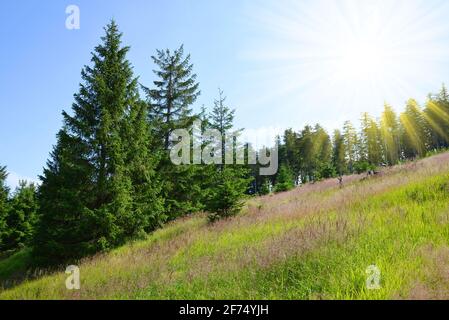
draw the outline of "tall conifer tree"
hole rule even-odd
[[[156,55],[151,57],[157,68],[154,72],[157,78],[154,82],[152,88],[142,86],[147,98],[147,103],[149,111],[149,121],[154,124],[153,128],[159,140],[155,145],[161,152],[161,161],[158,167],[158,171],[162,184],[162,190],[165,201],[165,214],[171,219],[203,209],[201,191],[201,182],[203,178],[203,172],[198,166],[186,165],[177,166],[172,163],[169,157],[170,148],[175,141],[171,141],[171,135],[175,129],[189,129],[193,121],[200,118],[198,115],[193,114],[192,106],[200,94],[199,84],[196,80],[197,76],[193,71],[193,65],[190,61],[190,55],[185,55],[183,46],[175,50],[157,50]]]
[[[0,166],[0,247],[2,246],[3,240],[6,230],[6,219],[8,212],[9,208],[8,197],[9,193],[9,189],[6,184],[6,180],[8,175],[5,167]]]
[[[426,133],[428,137],[429,148],[434,150],[436,149],[449,147],[449,95],[445,86],[443,86],[439,94],[435,95],[430,95],[423,113],[425,124]]]
[[[345,147],[344,138],[340,130],[336,130],[334,131],[333,140],[333,153],[332,158],[333,164],[337,172],[337,173],[340,177],[344,175],[347,171],[347,167],[346,152]]]
[[[425,123],[424,118],[420,109],[416,101],[412,99],[407,102],[406,110],[401,114],[400,119],[402,129],[401,136],[401,141],[402,141],[404,157],[408,159],[412,159],[417,157],[421,157],[425,155],[427,139],[425,129]]]
[[[207,211],[211,212],[210,219],[213,221],[217,219],[231,216],[239,212],[243,204],[242,200],[245,193],[249,188],[251,179],[249,177],[250,171],[248,167],[242,164],[237,164],[233,162],[237,160],[237,155],[234,151],[238,148],[244,148],[244,146],[238,145],[236,141],[224,138],[228,135],[239,134],[242,130],[233,131],[235,110],[228,107],[225,103],[226,99],[223,94],[223,91],[219,90],[219,97],[215,101],[213,110],[209,117],[210,128],[217,130],[221,136],[222,164],[215,168],[212,178],[210,187],[205,191],[207,194],[205,203]],[[233,164],[225,164],[225,151],[232,152]]]
[[[397,164],[400,159],[400,137],[398,117],[391,106],[385,104],[384,112],[382,113],[380,125],[383,145],[384,154],[385,160],[388,165],[393,165]]]
[[[374,166],[380,165],[382,161],[382,154],[380,129],[379,128],[376,121],[367,113],[362,114],[361,124],[360,145],[361,145],[360,152],[360,156],[362,161],[366,161],[369,165]]]
[[[72,107],[73,116],[63,111],[64,125],[58,134],[58,141],[41,179],[40,198],[41,217],[35,240],[34,253],[39,258],[45,258],[46,262],[55,263],[89,254],[121,244],[126,239],[135,236],[144,230],[158,225],[163,218],[160,214],[161,204],[154,179],[154,160],[148,151],[150,140],[147,119],[147,106],[139,101],[137,78],[133,76],[132,67],[126,58],[129,48],[121,46],[121,34],[113,20],[105,29],[106,34],[102,39],[102,43],[96,47],[92,55],[92,67],[86,66],[82,71],[82,82]]]
[[[5,220],[6,222],[6,231],[3,238],[2,249],[7,250],[14,250],[19,249],[31,244],[30,242],[33,235],[37,220],[37,214],[38,208],[36,196],[37,190],[35,184],[28,184],[24,181],[20,181],[19,186],[16,190],[11,200],[7,216]]]
[[[350,121],[345,121],[343,129],[343,135],[345,147],[347,164],[348,164],[348,169],[351,174],[354,170],[356,162],[359,160],[359,142],[357,132],[353,125]]]
[[[155,88],[150,88],[142,86],[147,95],[147,99],[150,106],[150,116],[158,120],[160,127],[160,136],[163,140],[163,146],[166,151],[170,145],[170,136],[173,131],[178,128],[185,128],[190,125],[193,118],[191,106],[197,99],[200,94],[199,84],[196,80],[197,76],[193,71],[193,65],[190,61],[190,55],[184,56],[184,50],[183,45],[173,52],[169,50],[157,50],[156,56],[151,56],[158,69],[153,71],[158,79],[154,81]]]

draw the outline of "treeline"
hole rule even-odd
[[[282,137],[278,137],[280,170],[276,176],[266,178],[260,177],[256,179],[260,192],[267,193],[267,184],[274,186],[275,190],[283,191],[304,183],[312,182],[325,178],[340,177],[346,174],[369,172],[374,172],[377,167],[395,165],[405,161],[419,159],[425,155],[449,148],[449,93],[444,85],[439,93],[429,95],[424,107],[422,109],[415,100],[411,99],[407,102],[404,112],[397,114],[390,105],[385,105],[383,113],[376,119],[366,113],[362,114],[360,124],[357,129],[350,121],[345,122],[342,130],[334,130],[332,137],[318,124],[313,127],[307,126],[298,133],[290,129],[285,131]]]
[[[0,167],[0,252],[4,252],[23,248],[31,244],[34,228],[37,222],[37,211],[36,186],[33,184],[28,184],[24,181],[21,181],[11,197],[10,191],[6,184],[7,174],[5,167]]]
[[[204,107],[200,114],[194,114],[192,107],[200,94],[199,85],[189,55],[185,54],[182,46],[175,51],[159,50],[152,57],[156,79],[150,87],[140,84],[127,57],[130,48],[121,44],[121,34],[113,20],[106,28],[101,42],[92,53],[91,64],[82,69],[79,90],[75,95],[71,113],[63,111],[63,125],[57,136],[57,141],[44,170],[38,190],[33,186],[22,185],[11,199],[5,184],[6,172],[3,167],[1,172],[0,225],[1,251],[16,250],[24,246],[31,247],[34,262],[39,265],[53,265],[73,260],[121,245],[131,239],[142,237],[170,220],[195,212],[209,212],[210,221],[234,215],[241,209],[243,197],[248,190],[250,178],[248,167],[240,165],[215,166],[175,165],[170,161],[169,152],[176,139],[172,141],[172,132],[178,128],[189,128],[194,121],[201,121],[203,129],[214,128],[223,134],[234,126],[234,111],[225,105],[225,98],[221,90],[210,113]]]
[[[171,220],[196,212],[208,212],[210,221],[232,216],[241,210],[244,196],[286,191],[301,184],[355,172],[364,172],[382,165],[393,165],[401,161],[424,156],[427,152],[449,147],[449,98],[445,88],[437,96],[430,96],[424,111],[411,99],[404,112],[399,116],[387,105],[380,119],[374,119],[367,114],[363,115],[360,131],[347,121],[341,131],[335,131],[332,137],[320,126],[307,126],[300,132],[286,130],[282,138],[278,137],[280,167],[276,175],[266,177],[259,174],[260,165],[174,165],[170,159],[170,151],[177,142],[172,136],[174,130],[191,128],[193,123],[201,121],[203,133],[208,129],[218,130],[223,136],[234,128],[234,109],[227,107],[225,95],[221,90],[210,111],[203,107],[197,115],[192,107],[201,93],[189,54],[185,54],[182,46],[175,50],[158,50],[152,58],[156,80],[149,85],[139,83],[131,64],[126,57],[130,48],[121,44],[121,35],[116,24],[113,20],[106,28],[101,42],[92,53],[91,64],[83,68],[78,92],[74,96],[71,112],[63,112],[63,125],[57,136],[57,140],[40,180],[39,186],[23,183],[12,195],[6,186],[7,168],[0,169],[0,252],[12,252],[24,247],[30,247],[36,265],[52,265],[73,261],[87,255],[116,247],[131,239],[140,238]],[[222,150],[228,147],[223,139]]]

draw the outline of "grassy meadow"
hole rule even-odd
[[[57,272],[39,270],[27,271],[28,251],[24,250],[0,261],[0,299],[445,299],[449,298],[449,154],[445,153],[422,160],[384,169],[378,176],[355,175],[345,177],[343,187],[334,179],[304,186],[289,192],[249,199],[242,213],[235,218],[208,224],[206,215],[201,213],[178,220],[155,232],[146,239],[122,247],[111,252],[80,261],[81,290],[70,291],[65,288],[65,265]],[[380,289],[370,290],[366,287],[367,268],[374,264],[380,271]]]

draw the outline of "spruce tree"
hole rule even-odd
[[[220,218],[225,218],[237,214],[240,210],[243,204],[242,200],[249,187],[251,181],[249,168],[243,164],[236,164],[237,156],[235,152],[240,147],[243,151],[245,147],[237,144],[237,141],[224,138],[228,135],[237,136],[242,130],[233,131],[235,110],[228,107],[225,103],[226,99],[223,94],[223,91],[219,90],[219,98],[215,100],[214,107],[209,117],[210,128],[217,130],[221,135],[222,164],[215,168],[211,181],[210,187],[206,191],[207,195],[205,203],[206,205],[205,209],[210,213],[210,220],[214,221]],[[232,152],[233,164],[225,164],[225,151]]]
[[[22,248],[30,244],[33,235],[37,220],[37,214],[38,208],[36,196],[37,189],[34,184],[28,184],[24,181],[21,181],[11,200],[6,220],[6,231],[3,238],[2,249],[5,250],[14,250]]]
[[[225,161],[225,154],[226,150],[232,151],[234,147],[234,142],[232,142],[232,145],[227,145],[225,137],[227,135],[235,135],[237,138],[243,129],[232,131],[234,125],[235,109],[229,108],[226,104],[226,98],[223,92],[220,88],[218,98],[214,102],[214,106],[209,116],[209,128],[212,129],[217,130],[221,135],[222,164],[221,168],[223,168]],[[235,147],[244,147],[242,146],[236,146]]]
[[[426,151],[426,143],[427,139],[425,131],[425,123],[424,118],[420,109],[416,101],[411,99],[407,103],[406,110],[401,114],[400,119],[402,131],[401,134],[401,140],[403,148],[404,157],[408,159],[412,159],[424,156]]]
[[[44,259],[46,263],[56,263],[80,257],[121,244],[126,239],[138,235],[145,229],[150,229],[158,225],[163,218],[160,213],[161,205],[154,179],[155,160],[149,152],[150,139],[147,118],[147,106],[140,102],[138,91],[138,81],[133,75],[132,66],[126,58],[129,48],[121,45],[121,34],[113,20],[105,29],[105,35],[92,54],[92,67],[86,66],[81,73],[83,81],[77,94],[72,109],[73,116],[63,111],[64,124],[57,136],[58,140],[42,177],[39,200],[41,216],[34,243],[34,253],[36,257]]]
[[[9,209],[8,197],[9,195],[9,189],[6,184],[6,180],[8,175],[5,167],[0,166],[0,250],[3,250],[1,249],[3,242],[3,238],[7,230],[6,227],[6,219]]]
[[[184,49],[183,45],[172,53],[169,49],[163,50],[157,50],[156,56],[152,56],[153,61],[159,69],[154,71],[157,78],[154,82],[155,89],[141,86],[147,95],[147,99],[150,106],[150,117],[157,119],[160,127],[159,136],[162,137],[164,149],[168,150],[170,146],[170,136],[173,131],[178,128],[186,128],[190,125],[193,118],[191,106],[197,99],[200,94],[199,88],[199,84],[196,80],[197,76],[193,71],[193,64],[190,63],[190,55],[184,56]]]
[[[329,178],[333,176],[334,172],[333,168],[331,164],[332,152],[332,145],[330,137],[326,131],[321,126],[317,124],[314,129],[313,139],[314,145],[313,149],[315,156],[314,180],[319,180],[323,178]]]
[[[233,127],[233,123],[235,115],[235,109],[229,108],[226,104],[226,98],[223,91],[220,88],[218,94],[219,92],[218,98],[214,102],[214,106],[209,118],[210,118],[209,122],[211,123],[210,128],[218,130],[222,134],[229,132]]]
[[[344,138],[340,130],[336,130],[334,131],[333,140],[333,151],[332,158],[333,166],[335,167],[336,171],[340,178],[347,172],[347,167],[346,154]]]
[[[307,124],[299,134],[298,141],[298,151],[300,158],[300,169],[301,183],[306,183],[314,180],[314,173],[316,156],[314,150],[313,128]],[[281,171],[280,169],[278,175],[280,175]],[[278,180],[275,181],[278,183]]]
[[[380,165],[382,161],[382,157],[381,138],[380,130],[378,126],[376,121],[367,113],[362,113],[361,126],[360,142],[361,146],[360,155],[362,161],[366,161],[370,166],[374,167]]]
[[[392,107],[388,105],[385,105],[384,111],[382,114],[380,125],[382,139],[383,145],[383,149],[384,157],[386,164],[391,165],[397,164],[400,159],[401,148],[400,143],[400,130],[398,118]]]
[[[283,165],[282,165],[279,170],[278,176],[276,182],[274,189],[275,194],[276,193],[288,191],[294,188],[295,186],[293,180],[293,176],[291,172],[287,166]]]
[[[267,195],[271,193],[271,185],[269,179],[264,179],[264,180],[261,185],[259,192],[259,195],[264,196],[262,195]]]
[[[209,220],[212,222],[225,218],[231,217],[239,213],[244,204],[243,199],[250,181],[246,176],[245,170],[237,170],[231,166],[225,166],[223,170],[216,170],[213,176],[214,186],[204,191],[207,193],[206,202],[206,209],[209,213]]]
[[[235,113],[235,109],[230,109],[226,104],[226,98],[223,92],[220,88],[218,98],[214,102],[214,106],[212,111],[209,116],[209,128],[217,130],[221,133],[222,139],[221,143],[222,157],[222,164],[221,168],[223,168],[225,161],[225,152],[227,148],[233,148],[233,146],[226,146],[225,135],[228,134],[232,134],[231,129],[233,129],[233,124]]]
[[[330,167],[331,161],[332,147],[330,138],[326,131],[318,124],[312,127],[308,125],[299,133],[296,147],[297,149],[296,153],[299,159],[299,165],[301,180],[302,183],[311,182],[318,180],[322,178],[326,178],[333,173]],[[288,166],[289,171],[292,171],[291,166]],[[287,151],[287,155],[291,152]]]
[[[301,157],[299,153],[299,149],[298,144],[299,140],[298,138],[298,134],[291,129],[287,129],[284,133],[283,145],[285,157],[285,161],[281,163],[289,167],[293,174],[296,182],[297,182],[300,172],[301,165],[300,161]]]
[[[132,209],[134,221],[130,220],[130,235],[137,233],[141,227],[148,232],[160,227],[167,220],[167,216],[163,212],[164,201],[162,197],[162,186],[156,172],[157,166],[161,159],[161,153],[151,148],[155,143],[156,138],[150,134],[148,119],[148,110],[145,102],[141,101],[129,110],[128,118],[124,123],[122,132],[125,140],[127,142],[125,163],[127,172],[132,184],[133,207]]]
[[[428,137],[429,150],[434,150],[449,147],[449,95],[445,86],[444,85],[439,94],[435,95],[430,95],[425,108],[423,112],[423,116],[425,120],[425,124],[426,134]]]
[[[357,132],[353,125],[350,121],[345,121],[343,131],[343,136],[346,154],[347,163],[349,172],[353,174],[355,167],[356,163],[359,159],[358,149],[359,143]]]
[[[157,78],[153,83],[153,88],[142,86],[147,98],[147,104],[149,112],[149,120],[154,133],[160,139],[154,143],[154,148],[161,154],[161,160],[157,168],[158,174],[160,178],[163,198],[165,199],[164,212],[169,220],[203,209],[203,205],[201,201],[201,183],[203,179],[202,170],[193,165],[174,165],[169,158],[169,150],[173,143],[170,139],[173,131],[177,129],[188,129],[192,124],[194,120],[199,119],[198,115],[193,114],[192,106],[200,94],[199,84],[196,80],[197,76],[193,71],[193,66],[190,62],[190,55],[185,56],[183,45],[178,49],[173,51],[169,50],[157,50],[157,54],[151,58],[158,68],[154,72]]]
[[[437,122],[440,128],[444,133],[439,135],[440,148],[448,148],[449,146],[449,94],[447,89],[445,85],[443,84],[440,92],[436,95],[435,99],[437,106],[437,110],[439,121],[437,119]]]

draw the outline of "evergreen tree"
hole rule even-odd
[[[382,137],[384,158],[387,165],[393,165],[397,164],[400,159],[400,153],[401,149],[400,142],[400,128],[397,115],[394,111],[391,106],[385,105],[384,111],[381,118],[380,128]]]
[[[83,82],[72,106],[73,117],[63,111],[64,125],[58,134],[58,141],[45,168],[40,189],[39,203],[41,215],[35,238],[34,254],[43,263],[57,263],[113,247],[138,234],[159,224],[163,218],[160,213],[161,202],[158,196],[157,183],[154,179],[154,160],[148,152],[150,140],[147,119],[147,107],[139,100],[137,79],[133,75],[132,68],[126,57],[130,47],[121,47],[121,35],[116,24],[113,20],[105,29],[106,33],[92,55],[92,67],[86,66],[82,72]]]
[[[440,121],[438,122],[440,127],[444,133],[439,135],[440,144],[439,145],[440,148],[449,148],[449,94],[447,89],[444,83],[438,95],[437,93],[435,100],[438,106],[437,111]]]
[[[281,137],[280,135],[276,135],[275,139],[275,143],[278,147],[278,167],[285,166],[289,166],[289,159],[287,155],[288,152],[287,147],[285,143],[285,137]],[[279,174],[279,169],[272,179],[273,184],[275,184],[278,178]],[[300,169],[302,168],[298,167],[300,168],[298,174],[299,177],[301,173]]]
[[[209,120],[210,128],[217,130],[220,132],[222,139],[221,138],[222,163],[221,168],[223,168],[225,161],[225,154],[227,150],[230,152],[233,150],[233,145],[226,145],[225,136],[227,134],[237,134],[243,130],[237,130],[236,132],[232,132],[234,119],[235,115],[235,109],[231,109],[225,104],[226,98],[223,92],[220,88],[219,90],[219,95],[218,99],[214,101],[214,106],[209,116]]]
[[[219,94],[218,99],[215,100],[213,109],[209,117],[210,128],[218,130],[222,135],[229,132],[233,127],[233,123],[235,115],[235,109],[231,109],[225,104],[226,98],[223,91],[219,88]]]
[[[259,195],[267,195],[271,193],[271,185],[269,179],[264,179],[263,183],[262,183],[259,191]]]
[[[6,184],[6,180],[8,175],[5,167],[0,166],[0,251],[3,243],[3,238],[7,230],[6,227],[6,220],[9,209],[8,197],[9,195],[9,189]]]
[[[176,166],[166,160],[160,168],[160,173],[163,185],[162,188],[162,192],[165,202],[164,211],[169,221],[177,218],[183,216],[204,210],[204,202],[203,189],[208,185],[210,176],[205,179],[206,166],[192,165],[182,165]]]
[[[193,114],[191,107],[200,94],[199,85],[196,81],[197,75],[193,73],[193,66],[190,62],[190,55],[185,56],[183,46],[179,47],[176,51],[164,50],[157,50],[157,54],[151,57],[158,69],[153,71],[157,78],[154,82],[154,88],[142,87],[147,96],[147,101],[149,112],[149,120],[155,133],[160,139],[156,144],[156,150],[161,150],[161,160],[157,169],[160,178],[163,198],[165,199],[164,212],[169,220],[203,209],[201,191],[203,180],[203,171],[199,166],[185,165],[174,166],[169,157],[169,149],[174,141],[170,141],[172,132],[177,129],[188,129],[194,121],[202,116]]]
[[[295,187],[295,185],[293,181],[293,176],[289,168],[284,165],[282,165],[279,169],[279,171],[276,183],[274,187],[274,192],[277,193],[283,192],[291,190]]]
[[[350,121],[345,121],[343,129],[343,137],[346,155],[346,159],[348,167],[349,172],[352,173],[354,172],[356,162],[359,160],[359,142],[357,132],[356,130]]]
[[[317,123],[313,128],[307,125],[299,134],[290,129],[286,130],[283,137],[283,142],[279,147],[279,162],[280,166],[285,166],[288,171],[292,174],[294,185],[318,180],[322,178],[328,178],[334,174],[331,163],[332,147],[330,138],[326,131]],[[276,182],[279,175],[279,171],[275,180]]]
[[[225,218],[234,215],[239,212],[242,206],[242,200],[249,187],[251,181],[249,168],[242,164],[234,164],[237,159],[237,155],[235,151],[239,148],[244,148],[244,146],[238,145],[237,141],[224,139],[228,135],[238,135],[242,130],[231,131],[234,127],[234,118],[235,110],[230,108],[225,105],[226,98],[223,95],[223,91],[219,90],[219,99],[215,100],[214,107],[209,117],[210,128],[217,130],[221,135],[221,143],[222,159],[222,164],[217,167],[210,166],[209,168],[215,169],[209,190],[207,190],[206,211],[210,212],[210,220],[214,221],[220,218]],[[232,153],[233,164],[225,164],[225,151]]]
[[[279,163],[287,166],[292,173],[294,177],[295,183],[299,183],[298,179],[301,173],[301,157],[299,153],[299,145],[298,147],[299,141],[298,134],[291,129],[287,129],[284,133],[283,141],[283,145],[284,161]]]
[[[304,183],[314,180],[314,174],[316,166],[316,154],[314,151],[315,144],[314,143],[314,136],[312,127],[307,125],[300,133],[298,137],[298,153],[300,157],[300,170],[301,182]],[[289,169],[286,171],[290,171]],[[279,173],[280,176],[280,170]],[[278,183],[278,181],[275,182]]]
[[[25,181],[21,181],[19,186],[13,195],[6,219],[6,231],[4,234],[2,246],[2,250],[13,250],[22,248],[29,244],[31,240],[37,220],[37,214],[38,208],[36,196],[36,188],[33,183],[28,185]]]
[[[245,147],[245,153],[246,151],[245,159],[245,163],[248,163],[247,168],[252,181],[248,190],[248,194],[253,195],[255,195],[260,194],[262,186],[267,177],[263,176],[260,175],[260,171],[261,167],[260,163],[250,164],[249,163],[247,155],[250,154],[255,154],[257,159],[258,155],[259,157],[259,152],[255,151],[252,145],[253,144],[247,143]],[[270,177],[267,178],[270,179]]]
[[[370,166],[377,166],[381,164],[382,160],[381,138],[380,131],[376,121],[367,113],[363,113],[361,121],[360,147],[360,156],[362,161],[366,161]]]
[[[402,129],[402,142],[404,157],[408,159],[413,159],[417,157],[421,157],[425,155],[426,149],[426,141],[427,141],[425,129],[425,123],[424,118],[420,109],[416,101],[411,99],[407,102],[406,110],[401,114],[400,119]]]
[[[345,174],[347,169],[346,154],[344,138],[340,131],[335,129],[333,137],[333,148],[332,161],[338,175],[341,177]]]
[[[425,108],[423,112],[423,116],[425,121],[425,128],[428,139],[428,148],[432,150],[449,147],[449,98],[447,90],[444,85],[439,94],[434,96],[430,95]]]
[[[315,171],[314,176],[315,180],[319,180],[323,178],[330,178],[335,174],[331,164],[332,154],[332,144],[329,136],[325,130],[321,126],[317,124],[314,129],[314,143],[315,163]]]
[[[151,148],[155,143],[155,137],[149,133],[148,121],[148,114],[147,105],[141,101],[136,103],[134,107],[129,110],[128,117],[124,122],[122,131],[124,139],[126,142],[126,157],[125,161],[127,174],[131,181],[132,207],[133,217],[135,220],[130,219],[130,230],[129,234],[136,234],[139,230],[135,229],[141,227],[146,231],[152,231],[160,226],[167,220],[167,216],[163,212],[164,201],[161,195],[162,191],[162,187],[160,182],[161,178],[156,175],[157,164],[161,161],[162,153]]]
[[[198,81],[196,82],[197,75],[193,73],[193,64],[190,63],[190,55],[184,56],[184,50],[183,45],[172,53],[169,49],[165,50],[157,50],[156,56],[152,56],[152,59],[159,69],[153,71],[158,78],[154,82],[155,90],[142,86],[147,95],[148,102],[150,106],[150,116],[158,120],[160,127],[159,136],[163,138],[163,145],[165,150],[168,150],[170,146],[170,136],[173,131],[178,128],[186,128],[191,124],[192,118],[192,111],[191,106],[197,99],[200,94]]]
[[[225,166],[223,170],[216,170],[213,179],[215,181],[215,185],[211,188],[205,191],[207,194],[206,205],[206,209],[209,213],[209,220],[213,222],[223,218],[227,218],[238,214],[243,206],[243,197],[247,190],[250,181],[243,170],[237,170],[231,166]]]

